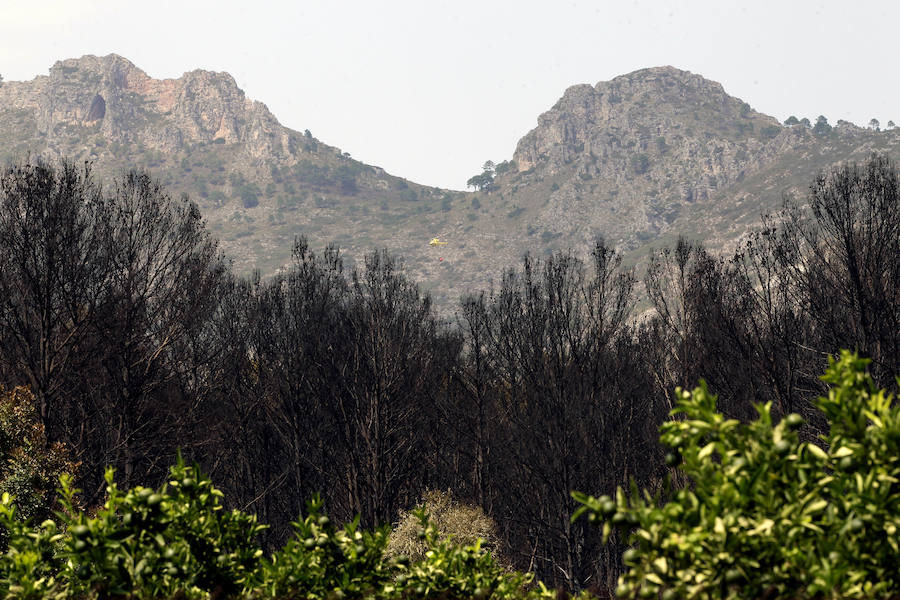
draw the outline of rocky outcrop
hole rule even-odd
[[[757,137],[768,127],[780,127],[776,120],[752,110],[747,104],[726,94],[721,85],[697,75],[670,67],[658,67],[634,72],[594,86],[580,85],[569,88],[553,108],[539,117],[538,126],[519,142],[514,157],[521,171],[543,164],[553,171],[581,156],[599,152],[611,153],[620,147],[658,155],[673,147],[673,143],[680,139],[719,138],[737,142]]]
[[[538,126],[520,141],[514,155],[519,171],[537,169],[549,176],[575,171],[582,180],[597,179],[607,186],[647,188],[636,183],[665,181],[669,190],[656,191],[689,202],[708,195],[709,190],[731,183],[785,146],[785,137],[792,137],[775,119],[756,112],[745,103],[726,94],[720,84],[671,66],[638,71],[595,86],[581,85],[569,88],[553,108],[539,117]]]
[[[47,77],[39,77],[30,82],[13,82],[0,89],[0,100],[13,108],[34,110],[39,132],[51,141],[66,126],[96,126],[108,142],[127,143],[142,142],[165,154],[173,154],[184,148],[185,144],[220,140],[244,145],[248,154],[257,159],[286,158],[290,156],[290,132],[285,130],[262,103],[249,100],[229,74],[198,70],[189,72],[177,79],[154,80],[126,59],[114,54],[102,57],[90,56],[56,62]]]
[[[534,202],[533,190],[540,190],[547,197],[532,219],[531,229],[548,231],[565,239],[585,240],[599,234],[631,249],[670,231],[685,230],[684,218],[699,213],[692,207],[727,201],[736,185],[779,164],[785,158],[819,151],[829,144],[846,145],[853,138],[871,136],[871,132],[846,125],[816,136],[807,126],[785,127],[772,117],[754,111],[747,103],[726,93],[721,84],[670,66],[639,70],[596,85],[578,85],[568,88],[557,103],[538,118],[538,126],[522,138],[513,154],[518,173],[502,179],[499,188],[516,199],[519,206]],[[546,180],[554,181],[548,191]]]

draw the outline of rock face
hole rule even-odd
[[[672,67],[660,67],[638,71],[595,86],[581,85],[570,87],[553,108],[539,117],[539,125],[519,142],[514,157],[522,171],[544,163],[556,170],[584,155],[593,153],[605,163],[619,150],[628,149],[628,154],[645,153],[652,160],[642,166],[639,174],[645,173],[653,162],[658,162],[670,151],[678,152],[683,142],[705,137],[720,138],[733,144],[751,139],[767,128],[776,135],[782,128],[775,119],[756,112],[745,103],[726,94],[720,84]],[[717,165],[724,165],[723,160],[713,160]]]
[[[243,143],[252,156],[285,157],[289,155],[288,137],[263,103],[248,100],[229,74],[198,70],[186,73],[179,79],[154,80],[127,60],[117,55],[103,57],[88,56],[56,62],[47,77],[40,77],[30,82],[8,82],[0,92],[0,96],[12,109],[31,109],[35,111],[37,131],[52,144],[67,126],[99,126],[99,131],[108,142],[141,143],[170,156],[182,150],[189,144],[210,142],[221,139],[228,143]]]
[[[754,203],[753,217],[776,204],[784,191],[806,185],[820,167],[862,155],[870,146],[895,147],[898,136],[892,131],[879,135],[853,126],[825,127],[815,132],[806,126],[783,127],[776,119],[754,111],[747,103],[728,95],[720,84],[669,66],[641,70],[595,85],[577,85],[567,89],[560,100],[538,119],[538,126],[522,138],[513,154],[517,173],[500,178],[499,192],[511,196],[519,206],[532,206],[531,227],[576,245],[600,234],[628,250],[679,230],[709,240],[725,234],[721,222],[710,229],[711,207],[733,209],[751,190],[765,193]],[[744,184],[759,175],[767,181],[757,190]]]

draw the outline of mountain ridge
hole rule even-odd
[[[132,166],[147,168],[174,194],[189,193],[240,272],[272,273],[289,261],[293,238],[304,234],[315,247],[333,242],[340,246],[350,266],[359,263],[366,252],[383,247],[401,256],[410,275],[433,293],[439,305],[452,308],[461,293],[489,287],[505,268],[517,265],[526,251],[537,256],[568,247],[583,254],[602,236],[626,254],[630,264],[639,263],[649,250],[683,233],[722,250],[758,222],[759,214],[776,209],[784,193],[801,193],[818,171],[840,161],[859,160],[872,150],[900,156],[900,132],[865,130],[848,123],[786,126],[727,93],[721,84],[671,66],[646,68],[595,84],[571,85],[519,141],[510,160],[498,164],[491,185],[477,192],[456,192],[418,184],[358,161],[336,147],[281,125],[263,102],[248,99],[229,74],[196,69],[177,78],[154,79],[120,55],[90,56],[56,62],[47,74],[26,82],[4,82],[0,87],[0,160],[19,160],[30,155],[91,161],[104,179]],[[437,236],[450,244],[432,248],[427,241]]]

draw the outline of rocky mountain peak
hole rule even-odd
[[[835,127],[784,126],[772,117],[756,112],[745,101],[729,95],[720,83],[670,66],[643,69],[592,85],[570,86],[552,108],[538,117],[538,125],[521,139],[514,153],[515,171],[498,179],[497,189],[521,206],[532,205],[528,231],[540,232],[544,239],[587,245],[598,234],[627,250],[640,248],[646,242],[679,232],[699,232],[710,242],[708,230],[736,231],[735,218],[744,223],[758,216],[761,204],[743,203],[749,183],[771,195],[765,201],[768,208],[787,190],[778,186],[801,173],[814,174],[808,165],[837,151],[857,155],[875,147],[867,131],[840,123]],[[743,206],[714,225],[709,216],[714,208]]]
[[[116,54],[110,54],[102,57],[90,55],[58,61],[51,67],[49,76],[51,81],[62,81],[76,72],[82,74],[88,73],[100,78],[105,84],[124,88],[129,87],[129,80],[133,81],[137,79],[148,79],[148,75],[125,58]]]
[[[520,171],[544,166],[553,173],[580,157],[621,148],[653,151],[654,143],[659,149],[672,144],[663,140],[670,138],[695,138],[705,140],[714,137],[736,142],[745,141],[753,137],[774,137],[781,128],[775,119],[756,112],[746,103],[725,93],[721,84],[670,66],[643,69],[592,86],[584,84],[568,88],[558,102],[538,118],[538,127],[525,136],[517,146],[514,157]]]
[[[231,75],[203,70],[194,70],[177,79],[154,79],[123,57],[111,54],[101,57],[91,55],[60,61],[52,66],[48,76],[41,76],[29,82],[13,82],[3,88],[0,94],[13,108],[35,110],[38,130],[49,139],[50,145],[68,127],[95,127],[107,142],[125,144],[139,142],[155,150],[170,155],[193,143],[225,142],[246,144],[248,153],[254,157],[285,157],[290,154],[289,141],[277,121],[264,104],[248,100]]]
[[[294,237],[302,232],[318,243],[339,242],[349,257],[361,257],[363,252],[383,244],[385,239],[404,241],[425,256],[418,241],[442,229],[422,222],[429,216],[448,217],[445,207],[462,194],[419,185],[355,160],[348,154],[315,138],[308,129],[302,133],[282,126],[263,103],[248,99],[230,74],[203,70],[192,70],[176,78],[155,79],[124,58],[115,54],[58,61],[47,74],[26,82],[5,82],[0,88],[0,164],[39,155],[51,161],[61,157],[92,163],[94,171],[105,183],[128,168],[148,168],[174,196],[185,192],[198,204],[211,229],[242,272],[260,269],[270,274],[289,260]],[[413,227],[426,229],[413,235],[407,232]]]

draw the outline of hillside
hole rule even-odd
[[[0,88],[0,159],[4,162],[37,155],[52,159],[67,156],[77,161],[89,161],[106,181],[129,165],[147,168],[175,194],[186,193],[194,199],[238,271],[272,273],[289,260],[293,237],[303,233],[319,245],[331,240],[346,249],[351,260],[369,249],[387,246],[407,256],[417,243],[435,235],[425,223],[444,220],[442,208],[465,194],[419,185],[352,159],[350,155],[315,138],[308,129],[302,133],[282,126],[263,103],[249,100],[229,74],[194,70],[177,79],[155,80],[122,57],[111,55],[103,57],[88,56],[56,63],[48,75],[26,82],[4,82]]]
[[[420,185],[353,159],[350,155],[312,136],[282,126],[262,103],[248,99],[229,74],[195,70],[177,79],[156,80],[120,56],[70,58],[55,64],[48,74],[27,82],[4,82],[0,88],[0,161],[19,160],[29,155],[92,161],[97,172],[107,180],[126,166],[148,167],[173,193],[187,193],[195,200],[238,271],[270,274],[288,261],[293,237],[303,233],[316,247],[332,241],[341,247],[351,265],[373,248],[386,248],[402,256],[410,275],[431,290],[439,304],[449,308],[464,291],[486,287],[527,251],[539,255],[562,247],[585,251],[597,235],[612,240],[636,262],[652,246],[671,241],[680,231],[722,249],[758,220],[760,212],[777,208],[785,191],[801,192],[817,171],[839,161],[861,158],[874,149],[900,157],[898,130],[877,132],[842,123],[836,127],[785,126],[726,93],[720,84],[672,67],[645,69],[594,85],[573,85],[520,141],[511,160],[502,162],[491,190],[466,194]],[[450,244],[435,248],[427,243],[437,235]]]
[[[834,163],[862,158],[874,150],[900,157],[900,130],[874,132],[842,121],[835,128],[825,123],[817,128],[804,125],[784,126],[772,117],[754,111],[748,104],[727,94],[720,84],[670,66],[637,71],[594,86],[580,85],[569,88],[555,106],[538,118],[538,126],[522,138],[513,154],[517,172],[499,178],[497,193],[523,213],[526,233],[555,247],[587,247],[595,236],[602,235],[635,258],[646,254],[647,247],[669,242],[681,232],[714,248],[726,248],[759,219],[760,213],[778,209],[785,193],[802,194],[816,173]]]

